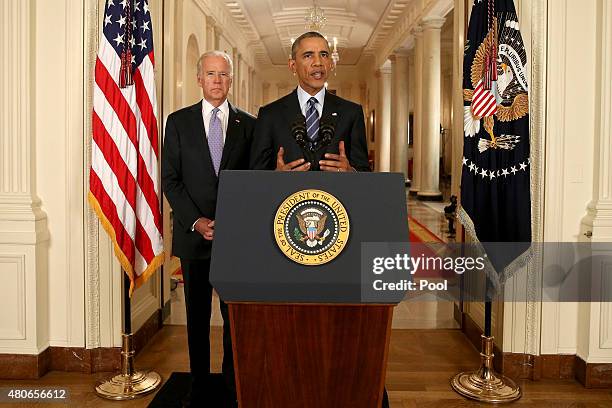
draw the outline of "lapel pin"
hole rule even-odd
[[[239,119],[235,119],[235,120],[236,123],[240,123],[240,120]]]
[[[338,113],[334,112],[330,115],[333,116],[337,116],[337,114]]]

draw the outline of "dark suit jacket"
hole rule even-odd
[[[200,216],[214,220],[217,197],[218,178],[214,171],[204,127],[201,102],[192,106],[184,108],[171,114],[167,119],[164,144],[162,150],[162,184],[165,195],[173,210],[173,254],[184,259],[205,259],[210,257],[212,242],[206,240],[196,231],[190,231],[193,224]],[[220,170],[227,169],[248,169],[250,152],[255,120],[251,115],[230,105],[227,132],[220,166]]]
[[[276,168],[276,159],[278,151],[281,145],[284,149],[284,161],[287,163],[304,157],[302,150],[291,135],[291,125],[301,113],[296,89],[288,95],[263,107],[259,111],[254,137],[251,156],[250,167],[257,170],[271,170]],[[325,97],[321,121],[327,120],[335,123],[335,135],[329,146],[320,150],[316,156],[317,162],[322,159],[325,153],[333,153],[338,154],[338,146],[340,141],[344,139],[346,155],[351,165],[358,171],[369,171],[369,165],[363,113],[361,106],[325,91]]]

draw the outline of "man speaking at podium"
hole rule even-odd
[[[326,91],[325,84],[332,68],[331,57],[328,42],[322,35],[316,32],[307,32],[296,39],[292,46],[289,68],[298,79],[298,87],[290,94],[260,109],[255,129],[251,155],[250,167],[255,170],[306,171],[316,170],[334,172],[369,171],[364,119],[361,106]],[[389,408],[388,395],[384,389],[382,407]]]
[[[363,113],[361,106],[336,96],[326,91],[325,84],[332,69],[331,54],[327,40],[318,32],[308,32],[303,34],[294,41],[289,62],[289,68],[298,79],[299,86],[290,94],[260,109],[255,130],[251,156],[250,167],[256,170],[304,171],[315,170],[339,172],[360,171],[369,171],[369,167]]]

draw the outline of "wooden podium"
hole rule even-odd
[[[298,174],[271,172],[224,171],[221,175],[211,267],[211,282],[223,300],[229,304],[230,320],[238,400],[240,408],[377,408],[382,404],[393,308],[404,296],[367,303],[363,300],[361,244],[365,242],[398,242],[408,240],[404,177],[397,174],[335,174],[314,172]],[[315,189],[331,193],[343,203],[350,220],[350,237],[341,254],[328,263],[315,266],[298,264],[282,253],[275,240],[273,228],[274,218],[280,204],[293,193],[308,189]]]
[[[229,303],[234,350],[238,397],[241,407],[361,407],[365,408],[380,407],[382,401],[393,305],[254,304],[244,303]]]

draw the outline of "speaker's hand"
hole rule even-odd
[[[322,160],[319,162],[321,171],[340,172],[352,172],[356,170],[351,166],[346,155],[345,150],[344,141],[339,141],[339,154],[326,153],[324,157],[328,160]]]
[[[309,171],[311,164],[308,162],[305,163],[305,161],[303,158],[287,163],[284,162],[284,148],[281,146],[277,154],[276,171]]]

